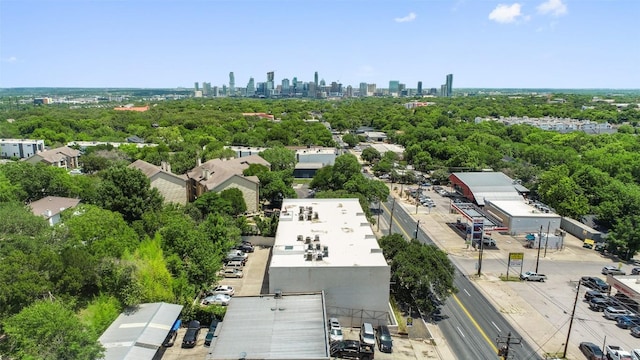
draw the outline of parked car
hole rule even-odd
[[[609,297],[606,297],[602,298],[592,298],[589,303],[589,306],[591,310],[600,312],[604,311],[607,307],[614,306],[617,302],[613,299]]]
[[[631,355],[633,360],[640,360],[640,349],[635,349],[631,351]]]
[[[186,332],[183,338],[182,347],[185,348],[191,348],[195,347],[200,331],[200,322],[196,320],[192,320],[189,324]]]
[[[613,345],[606,345],[605,349],[606,355],[607,358],[611,360],[632,360],[631,354],[619,346]]]
[[[636,326],[636,327],[631,328],[630,332],[632,336],[637,337],[635,338],[640,338],[640,326]]]
[[[608,292],[610,288],[608,284],[603,280],[601,278],[588,276],[582,276],[581,281],[582,285],[601,292]]]
[[[372,324],[366,322],[362,324],[360,331],[360,340],[361,342],[366,344],[375,346],[375,333]]]
[[[235,247],[236,250],[240,250],[246,253],[253,253],[254,251],[254,246],[249,243],[245,243],[243,242]]]
[[[341,328],[339,327],[332,327],[329,333],[331,342],[340,341],[344,340],[343,332]]]
[[[330,318],[329,321],[329,327],[332,328],[341,328],[341,326],[339,320],[336,318]]]
[[[223,268],[221,275],[226,278],[242,278],[243,276],[243,271],[235,268],[225,268],[224,270]]]
[[[610,306],[604,309],[604,316],[606,319],[613,320],[617,320],[618,317],[624,316],[631,315],[630,311],[627,310],[621,307],[615,306]]]
[[[226,295],[232,296],[236,293],[233,287],[228,285],[219,285],[209,291],[209,295],[225,294]]]
[[[163,343],[164,348],[165,347],[172,347],[174,344],[177,337],[177,334],[182,322],[182,320],[181,319],[177,319],[169,332],[166,337]]]
[[[602,274],[607,275],[607,274],[616,275],[626,275],[626,272],[625,272],[617,267],[615,266],[606,266],[602,268]]]
[[[628,329],[633,327],[640,326],[640,316],[634,315],[627,315],[623,316],[619,316],[616,320],[618,326],[624,329]]]
[[[522,273],[520,274],[520,278],[521,280],[530,281],[535,281],[544,282],[546,279],[546,275],[534,272],[528,271],[529,272]]]
[[[213,295],[205,297],[202,302],[203,305],[209,305],[213,304],[225,306],[229,305],[230,299],[231,301],[231,296],[224,294],[215,294],[217,295]]]
[[[584,297],[585,301],[589,302],[594,298],[603,298],[608,296],[606,294],[596,290],[589,290],[585,293]]]
[[[601,360],[605,359],[604,354],[600,347],[597,345],[593,343],[589,342],[581,342],[579,346],[579,348],[586,357],[589,360]]]
[[[205,337],[204,345],[206,346],[210,346],[213,340],[215,333],[216,330],[220,320],[214,319],[211,323],[209,327],[209,329]]]
[[[391,353],[393,348],[393,344],[391,336],[388,327],[385,325],[379,325],[376,329],[376,340],[378,344],[378,349],[383,352]]]
[[[245,261],[239,260],[241,261],[231,261],[227,262],[224,266],[224,269],[231,268],[235,268],[241,270],[243,269],[245,265]]]
[[[631,272],[631,275],[640,275],[640,267],[634,267]]]
[[[374,357],[374,349],[372,345],[363,344],[359,341],[355,340],[344,340],[342,341],[337,341],[331,344],[330,349],[330,356],[333,358],[353,359],[366,360],[372,360]]]

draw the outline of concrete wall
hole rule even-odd
[[[369,313],[378,312],[388,313],[390,268],[386,266],[370,267],[339,267],[313,266],[314,261],[309,261],[309,267],[269,267],[269,292],[274,293],[276,289],[285,292],[304,292],[325,290],[326,308],[337,308],[359,310],[364,310],[364,318],[356,321],[365,321],[375,323],[380,323],[380,319],[367,318]],[[348,323],[354,323],[350,319]]]
[[[539,232],[542,226],[543,232],[547,232],[547,228],[552,235],[555,231],[555,230],[560,228],[560,224],[561,218],[557,215],[554,217],[509,217],[509,223],[508,225],[510,234],[520,234],[534,232]]]

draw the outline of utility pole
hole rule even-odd
[[[522,343],[522,339],[513,337],[512,336],[510,331],[506,337],[501,337],[495,338],[498,346],[498,356],[501,356],[505,360],[509,358],[510,345],[517,345]]]
[[[576,307],[578,300],[579,293],[581,282],[581,280],[578,280],[578,285],[576,290],[576,294],[573,306],[573,308],[570,320],[569,327],[566,340],[563,354],[563,358],[566,358],[566,356],[568,348],[569,340],[571,332],[573,322],[575,314]]]
[[[419,230],[420,220],[418,220],[416,224],[415,236],[415,240],[418,240],[418,234]]]
[[[477,275],[478,277],[481,276],[482,259],[483,253],[483,240],[482,234],[479,241],[479,250],[478,267],[478,271]],[[473,243],[473,240],[474,232],[472,231],[471,237]]]
[[[542,234],[542,226],[541,224],[538,239],[538,249],[536,263],[536,267],[535,271],[537,274],[538,270],[539,262],[541,246]]]
[[[546,258],[548,242],[549,235],[550,229],[550,222],[549,222],[546,236],[545,245],[544,257]]]
[[[377,231],[381,230],[380,229],[380,223],[381,205],[381,201],[382,200],[378,199],[378,206],[377,223]]]
[[[422,193],[421,192],[421,183],[418,184],[418,189],[416,195],[416,216],[418,213],[419,199]]]
[[[389,231],[388,235],[390,236],[392,232],[393,217],[396,200],[394,196],[391,212],[390,215]]]

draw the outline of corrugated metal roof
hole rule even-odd
[[[523,199],[519,192],[528,192],[528,189],[516,182],[503,173],[499,172],[463,172],[451,174],[456,177],[466,185],[472,193],[477,204],[483,207],[485,199],[490,201],[495,200],[521,200]]]
[[[219,325],[221,328],[216,341],[213,345],[207,358],[219,360],[241,358],[240,354],[245,353],[245,359],[329,359],[323,299],[322,294],[291,295],[284,294],[279,300],[271,296],[245,297],[236,297],[230,302],[223,322]]]
[[[164,340],[175,321],[179,316],[183,306],[174,304],[160,303],[141,304],[135,309],[123,312],[118,317],[100,337],[99,340],[106,350],[104,360],[112,360],[129,359],[133,360],[152,359]]]

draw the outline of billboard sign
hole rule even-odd
[[[509,253],[509,266],[522,266],[523,259],[524,255],[524,253]]]

